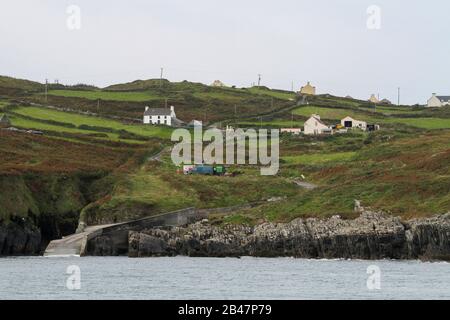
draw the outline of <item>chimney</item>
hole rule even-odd
[[[175,112],[174,106],[171,106],[170,108],[171,112]]]
[[[437,94],[438,93],[432,93],[432,95],[434,98]]]
[[[145,108],[145,111],[148,111],[149,107],[147,105]]]

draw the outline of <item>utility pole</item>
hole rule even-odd
[[[168,98],[165,98],[165,107],[167,110],[168,104]]]
[[[97,102],[97,114],[99,114],[100,104],[100,99],[98,99]]]
[[[160,80],[160,89],[162,87],[162,83],[163,75],[164,68],[162,67],[161,66]]]
[[[294,92],[294,81],[292,81],[291,84],[291,91]]]
[[[260,74],[258,74],[258,87],[260,87],[261,81],[261,79],[262,75]]]
[[[399,86],[398,88],[398,106],[400,106],[400,92],[401,88]]]
[[[294,128],[294,113],[292,110],[291,115],[291,128]]]
[[[237,106],[235,103],[234,108],[234,112],[235,122],[235,126],[237,126]]]
[[[47,103],[48,88],[48,79],[45,79],[45,102]]]

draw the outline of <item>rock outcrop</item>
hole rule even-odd
[[[237,225],[213,226],[205,221],[182,227],[155,229],[129,233],[129,257],[166,256],[183,255],[197,257],[233,257],[246,256],[269,257],[325,258],[366,259],[429,259],[450,260],[450,214],[427,219],[403,222],[399,218],[388,216],[382,213],[364,210],[359,218],[352,220],[344,220],[337,216],[327,220],[313,219],[297,219],[289,223],[281,224],[266,223],[253,227]]]
[[[0,255],[35,255],[40,253],[41,249],[41,235],[40,231],[36,228],[27,226],[18,226],[12,223],[7,225],[0,225]]]

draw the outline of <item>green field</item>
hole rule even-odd
[[[374,121],[377,119],[377,115],[371,116],[366,113],[356,111],[353,109],[331,108],[315,106],[305,106],[296,109],[292,112],[296,115],[305,117],[309,117],[313,114],[317,114],[321,116],[321,118],[325,119],[329,119],[338,120],[345,118],[346,116],[350,116],[354,118],[359,120],[370,121],[370,120]]]
[[[81,125],[86,125],[96,127],[110,128],[117,130],[124,130],[145,137],[157,137],[165,139],[169,139],[171,135],[172,129],[168,127],[156,126],[152,126],[124,124],[118,121],[92,116],[82,115],[74,113],[68,113],[50,109],[35,107],[21,107],[14,110],[16,113],[36,119],[41,120],[51,120],[63,123],[69,123],[78,127]],[[60,131],[67,131],[65,127],[61,127]],[[72,129],[79,131],[86,131],[79,129]],[[42,126],[40,129],[45,130]]]
[[[392,115],[413,114],[419,114],[423,112],[425,110],[418,110],[415,108],[410,107],[410,108],[405,107],[401,107],[383,106],[376,106],[376,108],[362,108],[360,109],[365,110],[371,112],[380,113],[386,115]]]
[[[432,118],[397,118],[393,119],[385,120],[385,122],[392,123],[400,123],[411,126],[419,128],[432,130],[435,129],[450,129],[450,119]]]
[[[357,154],[354,152],[343,152],[339,153],[326,153],[308,154],[288,156],[281,157],[288,165],[295,164],[321,164],[329,162],[334,162],[336,163],[350,160]]]
[[[269,127],[278,128],[301,128],[303,125],[303,121],[295,121],[283,120],[261,121],[254,120],[252,121],[248,120],[250,121],[240,121],[237,123],[238,127],[249,127],[258,128],[260,127],[265,128]],[[233,122],[230,123],[233,125]]]
[[[84,130],[80,129],[61,126],[50,124],[34,120],[26,119],[12,115],[9,116],[12,126],[18,127],[26,129],[30,129],[44,131],[48,131],[79,134],[98,134],[98,131],[90,130]],[[114,133],[105,133],[107,136],[107,138],[103,138],[99,137],[98,139],[108,139],[112,141],[120,141],[118,134]],[[126,142],[143,143],[138,141],[128,141]]]
[[[149,101],[157,99],[161,99],[161,97],[155,95],[147,91],[137,92],[112,92],[104,91],[70,90],[51,90],[47,93],[50,95],[66,97],[79,98],[83,98],[91,100],[97,100],[99,99],[104,100],[119,101],[142,102]]]
[[[296,99],[296,95],[295,93],[283,92],[272,90],[268,90],[264,88],[255,87],[251,87],[251,88],[244,89],[252,94],[263,95],[267,95],[276,98],[284,100]]]

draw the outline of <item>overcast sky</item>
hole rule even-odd
[[[164,67],[164,77],[172,81],[190,80],[208,84],[217,78],[229,85],[248,86],[257,81],[257,75],[262,73],[262,84],[270,87],[290,90],[293,80],[297,89],[308,80],[317,86],[318,92],[352,96],[367,99],[372,92],[397,102],[397,87],[402,87],[402,103],[425,103],[432,92],[450,95],[450,2],[446,0],[340,0],[229,0],[225,1],[203,0],[96,1],[80,0],[65,1],[47,0],[2,0],[0,6],[0,74],[40,81],[57,79],[64,84],[87,83],[102,86],[121,82],[159,77],[160,67]],[[377,26],[376,13],[367,14],[367,8],[376,4],[381,10],[381,29],[372,29]],[[80,29],[76,28],[77,17],[66,12],[70,4],[80,7]]]

